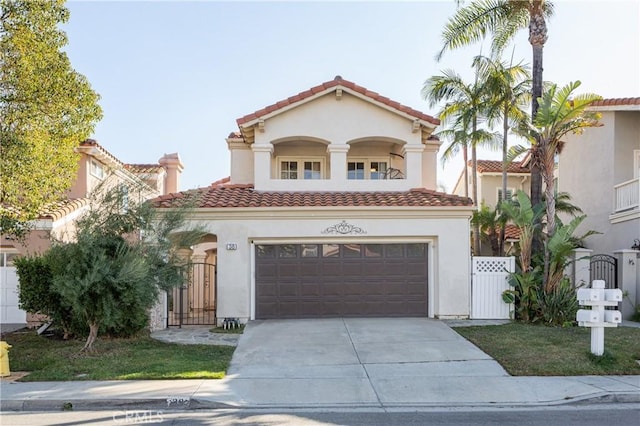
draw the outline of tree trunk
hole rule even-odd
[[[464,166],[463,170],[464,178],[464,196],[469,199],[469,186],[468,165],[468,150],[467,146],[463,146],[463,156]]]
[[[555,196],[554,173],[554,165],[555,147],[547,145],[547,151],[543,154],[545,158],[545,166],[542,172],[545,188],[546,218],[546,226],[547,242],[555,233],[556,224],[555,217]],[[544,255],[544,288],[546,293],[550,293],[554,290],[553,285],[550,281],[549,277],[550,263],[550,251],[546,248]]]
[[[89,324],[90,328],[90,332],[88,337],[84,346],[81,350],[81,352],[92,352],[94,351],[93,344],[95,341],[97,337],[99,327],[99,323],[93,322]]]
[[[473,200],[476,210],[480,211],[480,205],[478,201],[477,173],[477,158],[476,145],[473,139],[471,143],[472,163],[472,182]],[[480,235],[480,227],[478,223],[475,223],[473,231],[474,237],[474,256],[481,256]],[[477,131],[477,123],[474,116],[472,127],[472,134],[475,135]]]
[[[533,61],[532,68],[532,111],[531,113],[532,123],[535,119],[538,108],[538,98],[542,96],[543,82],[543,51],[544,45],[547,39],[547,29],[543,11],[544,1],[533,1],[530,10],[529,37],[529,41],[532,46]],[[544,142],[538,139],[532,148],[531,156],[531,202],[535,209],[540,207],[542,200],[542,179],[540,167],[540,155],[544,155],[545,147],[540,145]],[[541,253],[543,250],[543,246],[540,233],[536,233],[533,240],[532,249],[533,253]],[[539,229],[541,222],[541,217],[539,217],[537,222]]]
[[[503,119],[503,135],[502,158],[503,163],[502,166],[502,192],[503,202],[506,201],[507,187],[507,169],[508,165],[507,161],[508,141],[508,132],[509,128],[508,121],[508,104],[505,104]],[[504,250],[505,230],[506,224],[503,224],[500,228],[499,237],[498,256],[504,256]]]

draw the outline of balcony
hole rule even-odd
[[[633,210],[640,209],[640,178],[637,178],[624,182],[614,186],[615,197],[614,214]]]

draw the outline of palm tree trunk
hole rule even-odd
[[[508,179],[507,170],[508,165],[507,162],[508,140],[508,132],[509,128],[508,121],[508,110],[509,106],[505,105],[504,109],[503,124],[503,135],[502,158],[502,192],[503,202],[506,201],[507,187],[507,177]],[[505,230],[506,224],[503,224],[500,228],[498,252],[498,256],[504,256],[504,250]]]
[[[529,41],[532,46],[533,61],[532,68],[532,121],[534,121],[538,110],[538,98],[542,96],[543,82],[543,51],[544,45],[547,39],[547,29],[543,11],[544,1],[538,0],[532,2],[530,12],[529,35]],[[542,201],[542,180],[541,171],[539,167],[539,161],[540,155],[544,155],[545,147],[541,146],[544,142],[538,139],[532,148],[531,157],[531,201],[533,206],[539,206]],[[540,234],[538,232],[534,237],[532,247],[533,253],[542,253],[543,246]],[[538,218],[538,225],[540,224],[541,218]]]
[[[480,211],[480,204],[478,201],[477,169],[477,154],[476,145],[473,139],[471,143],[472,163],[472,182],[473,200],[476,210]],[[478,223],[475,223],[473,231],[474,237],[474,256],[481,256],[480,235],[480,227]],[[472,134],[475,135],[477,131],[477,122],[474,116],[472,127]]]
[[[468,165],[468,149],[466,145],[463,148],[463,156],[464,166],[463,170],[464,176],[464,194],[466,198],[469,198],[469,186]]]

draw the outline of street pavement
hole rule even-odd
[[[456,333],[442,321],[422,318],[360,318],[352,319],[276,320],[250,322],[241,336],[226,378],[219,380],[94,381],[14,383],[3,381],[0,385],[1,410],[56,410],[71,406],[74,410],[119,408],[123,409],[174,410],[205,408],[263,408],[324,409],[328,408],[403,409],[437,407],[529,407],[600,402],[619,403],[627,402],[640,403],[640,376],[514,377],[510,376],[496,361]]]

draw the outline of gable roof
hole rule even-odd
[[[125,169],[126,169],[133,173],[138,174],[143,174],[160,173],[165,169],[159,164],[124,164]]]
[[[198,208],[258,208],[281,207],[459,207],[472,206],[472,201],[468,198],[458,196],[420,188],[407,191],[387,192],[302,192],[256,191],[251,184],[224,184],[229,180],[223,179],[211,185],[211,186],[158,197],[151,201],[154,206],[160,208],[168,208],[179,207],[192,203]]]
[[[477,160],[477,169],[479,173],[502,173],[502,160]],[[525,161],[515,161],[508,164],[507,169],[507,173],[522,174],[530,174],[530,169],[529,164],[525,165],[522,163]],[[473,164],[469,160],[468,165],[470,166]]]
[[[364,96],[375,103],[381,104],[413,118],[424,121],[434,127],[440,124],[440,120],[431,116],[399,103],[347,80],[345,80],[340,76],[336,76],[334,79],[320,84],[302,92],[237,119],[237,124],[241,128],[245,125],[251,125],[256,120],[268,118],[294,106],[302,104],[314,98],[336,90],[339,88],[345,89],[353,94]]]

